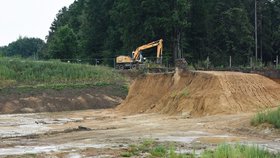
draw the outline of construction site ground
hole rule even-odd
[[[5,115],[1,116],[1,135],[0,156],[7,156],[24,155],[29,156],[35,154],[44,157],[54,156],[61,157],[71,157],[78,156],[82,157],[91,156],[120,157],[121,153],[126,151],[129,145],[139,143],[144,140],[151,139],[164,143],[172,144],[176,145],[178,152],[191,152],[196,151],[197,154],[208,148],[209,149],[220,143],[231,143],[236,142],[248,144],[260,145],[267,148],[271,151],[276,152],[280,152],[279,130],[274,130],[271,126],[263,127],[252,127],[250,124],[250,118],[254,115],[250,113],[233,115],[220,115],[191,119],[180,116],[173,116],[154,114],[144,114],[128,116],[113,110],[89,110],[87,111],[82,111],[55,113]]]
[[[272,152],[280,152],[280,131],[269,124],[265,124],[255,127],[250,125],[251,118],[259,111],[276,108],[280,105],[280,84],[260,75],[231,72],[189,72],[184,73],[149,75],[140,77],[131,83],[129,94],[125,100],[118,106],[112,109],[63,112],[19,114],[10,114],[0,115],[0,157],[29,157],[33,156],[42,157],[120,157],[121,153],[126,152],[129,145],[136,144],[148,139],[167,145],[174,145],[179,153],[194,153],[199,154],[205,150],[214,148],[219,143],[236,143],[261,146]],[[145,157],[145,153],[139,157]]]

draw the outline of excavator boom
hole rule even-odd
[[[162,57],[163,47],[163,41],[161,38],[160,40],[149,43],[141,46],[137,48],[134,52],[133,56],[133,60],[139,60],[141,50],[142,51],[150,48],[157,47],[157,59],[161,58]]]

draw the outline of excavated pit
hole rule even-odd
[[[196,117],[220,114],[232,114],[244,112],[253,112],[269,108],[280,106],[280,85],[274,81],[261,75],[236,72],[185,72],[177,72],[173,74],[150,74],[138,78],[131,84],[128,96],[122,104],[117,107],[117,109],[128,114],[149,113],[176,114],[180,114],[192,117]]]

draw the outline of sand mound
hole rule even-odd
[[[132,84],[128,95],[126,99],[117,109],[125,112],[131,114],[150,112],[154,112],[168,114],[177,114],[181,113],[185,115],[197,116],[201,116],[219,114],[229,114],[243,112],[249,112],[280,105],[280,85],[269,79],[260,75],[235,72],[183,72],[185,73],[165,74],[152,74],[136,79]]]
[[[280,79],[273,79],[274,81],[280,84]]]

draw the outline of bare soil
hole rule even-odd
[[[260,75],[236,72],[215,72],[217,71],[206,72],[200,71],[202,72],[178,72],[174,74],[150,74],[137,79],[132,84],[129,93],[126,99],[118,108],[118,110],[131,114],[157,112],[155,113],[170,114],[181,114],[192,117],[197,117],[220,114],[233,114],[243,112],[255,112],[263,109],[276,107],[280,105],[280,85],[270,79]]]
[[[278,83],[280,84],[280,79],[271,79]]]
[[[138,144],[144,140],[151,139],[168,146],[174,145],[178,151],[184,152],[188,151],[192,153],[194,150],[198,153],[213,147],[218,144],[226,142],[236,142],[248,144],[256,144],[265,147],[273,152],[280,152],[279,131],[272,128],[254,127],[250,126],[250,119],[254,113],[247,113],[231,115],[218,115],[199,118],[189,119],[181,115],[174,116],[158,114],[144,114],[129,116],[114,110],[88,110],[86,111],[67,112],[57,113],[25,114],[20,116],[14,115],[8,115],[0,117],[1,125],[0,127],[1,135],[0,157],[21,155],[27,155],[34,154],[40,157],[50,157],[54,156],[61,157],[69,157],[74,156],[87,157],[91,156],[118,157],[124,152],[128,150],[128,146],[134,144]],[[18,124],[17,123],[22,117],[30,121]],[[12,133],[13,128],[18,129],[15,134],[10,136],[6,133]],[[11,122],[12,119],[18,119],[17,121]]]
[[[103,87],[99,87],[76,89],[52,90],[30,90],[26,92],[17,92],[17,90],[12,90],[8,93],[2,94],[0,96],[0,114],[23,113],[46,112],[56,112],[78,110],[95,109],[99,109],[114,108],[122,102],[125,97],[127,93],[121,87],[115,86],[105,86]]]
[[[118,107],[105,110],[92,110],[65,112],[0,115],[0,157],[121,157],[122,153],[128,151],[131,144],[139,144],[144,140],[151,139],[166,146],[175,146],[178,153],[200,153],[207,149],[211,149],[222,142],[230,143],[253,144],[267,149],[272,152],[280,152],[280,131],[267,124],[256,127],[250,125],[250,121],[257,111],[280,106],[280,85],[268,78],[258,75],[233,72],[178,72],[174,74],[152,74],[139,77],[132,83],[128,96]],[[24,108],[30,108],[35,111],[39,107],[49,107],[47,103],[55,104],[48,111],[58,111],[88,108],[96,108],[112,107],[121,101],[122,95],[116,95],[112,87],[107,89],[99,89],[52,91],[42,93],[31,96],[20,94],[12,94],[1,98],[1,109],[10,113],[20,111]],[[147,153],[141,153],[138,157],[148,157]],[[93,98],[92,102],[88,101]]]

